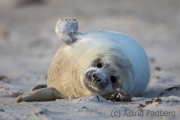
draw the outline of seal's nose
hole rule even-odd
[[[96,83],[101,83],[103,81],[99,78],[98,78],[97,74],[94,72],[93,71],[92,76],[93,81],[98,82]]]
[[[96,71],[92,70],[91,70],[86,73],[86,77],[89,82],[91,82],[99,84],[103,82],[99,75]]]

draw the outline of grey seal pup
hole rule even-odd
[[[130,94],[133,96],[141,96],[146,88],[149,82],[150,72],[148,60],[145,52],[141,46],[134,40],[128,36],[124,34],[117,32],[101,30],[95,30],[84,33],[78,32],[78,21],[75,19],[61,19],[56,23],[55,31],[57,35],[64,43],[58,50],[53,60],[48,72],[47,85],[41,85],[34,87],[32,91],[23,94],[17,98],[17,102],[26,101],[43,101],[54,100],[60,98],[67,98],[72,95],[77,98],[84,96],[88,96],[92,94],[96,94],[100,95],[105,98],[109,98],[112,93],[119,87],[122,91]]]

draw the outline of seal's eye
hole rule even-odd
[[[97,68],[102,68],[103,67],[103,63],[101,62],[97,64]]]
[[[116,78],[115,76],[110,76],[111,82],[114,83],[115,83],[117,79]]]
[[[105,64],[104,65],[104,61],[100,58],[96,58],[93,62],[92,60],[92,66],[95,67],[99,68],[103,68]]]

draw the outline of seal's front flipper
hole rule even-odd
[[[38,85],[34,87],[33,87],[31,91],[32,91],[43,88],[47,88],[47,85],[45,84],[41,85]]]
[[[41,88],[43,89],[39,89],[26,93],[25,93],[21,95],[17,98],[16,102],[29,101],[47,101],[54,100],[59,98],[63,98],[57,90],[53,88]]]
[[[180,89],[180,85],[175,85],[175,86],[168,88],[163,91],[158,95],[161,97],[166,97],[174,95],[175,96],[180,96],[180,91],[179,93]]]

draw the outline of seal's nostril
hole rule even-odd
[[[92,75],[93,80],[94,79],[96,79],[96,74],[94,72]]]
[[[93,75],[93,78],[97,77],[95,76],[97,75]]]
[[[96,81],[99,83],[102,81],[99,79]]]
[[[97,75],[95,74],[97,73],[92,73],[92,80],[97,83],[101,83],[102,81],[103,80],[99,79]]]

